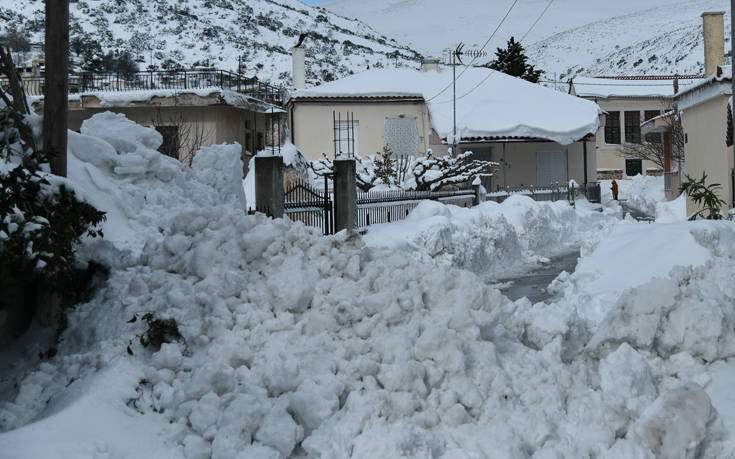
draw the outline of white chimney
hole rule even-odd
[[[421,67],[421,71],[425,72],[434,71],[438,71],[439,69],[440,60],[439,59],[431,58],[426,58],[422,60]]]
[[[706,12],[702,13],[703,25],[705,64],[705,75],[708,76],[716,72],[718,66],[723,66],[725,61],[724,52],[724,11]]]
[[[300,47],[296,47],[292,49],[292,60],[293,68],[292,72],[293,86],[295,90],[305,89],[305,72],[306,74],[305,65],[305,49]]]

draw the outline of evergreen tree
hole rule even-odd
[[[508,41],[506,49],[498,48],[496,52],[496,59],[490,63],[490,68],[500,71],[509,75],[524,79],[537,84],[540,77],[544,72],[543,70],[536,70],[533,65],[527,63],[528,57],[524,54],[525,50],[520,43],[515,41],[513,36]]]

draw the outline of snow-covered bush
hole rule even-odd
[[[450,156],[434,157],[430,151],[425,157],[404,157],[397,160],[392,158],[392,152],[386,150],[377,157],[373,155],[367,158],[356,156],[356,178],[358,188],[363,191],[368,191],[372,188],[379,185],[396,186],[406,190],[425,191],[435,191],[447,186],[467,184],[478,175],[492,175],[498,164],[494,162],[472,159],[474,153],[466,152],[454,158]],[[333,171],[333,161],[323,153],[324,158],[311,162],[311,169],[318,176],[332,175]]]
[[[73,302],[75,289],[85,289],[84,285],[76,285],[79,268],[76,261],[75,248],[84,236],[102,236],[99,226],[104,219],[104,214],[89,204],[78,199],[74,191],[63,184],[52,184],[45,173],[35,167],[48,161],[39,152],[21,155],[23,164],[5,163],[11,168],[0,173],[0,289],[5,295],[0,307],[4,320],[0,320],[0,327],[6,339],[24,332],[35,312],[39,293],[59,295],[62,300],[67,299]],[[2,148],[3,161],[10,161],[11,156],[17,157],[18,152],[7,143]]]

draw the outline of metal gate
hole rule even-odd
[[[285,214],[293,221],[298,221],[303,223],[307,226],[316,227],[321,229],[324,235],[329,235],[334,233],[334,221],[333,202],[327,188],[328,179],[324,176],[324,190],[319,190],[306,181],[296,182],[291,185],[284,193],[284,206]]]

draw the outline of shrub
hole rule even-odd
[[[681,186],[681,192],[686,194],[690,197],[697,207],[701,207],[701,209],[693,214],[689,219],[694,220],[700,217],[707,219],[716,220],[723,219],[724,217],[721,211],[721,207],[727,203],[719,197],[717,193],[721,188],[721,184],[713,183],[708,185],[706,173],[703,171],[702,178],[698,180],[686,175],[686,180]]]

